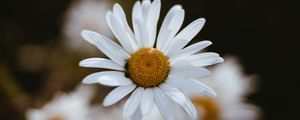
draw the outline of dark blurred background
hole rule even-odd
[[[160,17],[160,23],[169,8],[175,4],[181,4],[186,12],[186,18],[183,26],[200,17],[206,18],[207,22],[203,29],[194,40],[202,40],[206,39],[211,40],[214,44],[207,49],[218,52],[222,55],[229,54],[235,55],[240,58],[242,64],[248,74],[255,74],[259,75],[259,88],[257,92],[250,96],[250,100],[255,104],[262,108],[263,112],[262,120],[299,120],[300,103],[298,85],[299,87],[299,59],[295,56],[299,55],[298,44],[300,29],[299,31],[300,14],[299,6],[296,1],[282,0],[227,0],[223,1],[209,0],[162,0],[162,13]],[[0,34],[0,78],[1,82],[0,91],[0,120],[6,120],[23,119],[24,109],[30,106],[40,106],[44,103],[34,102],[30,99],[39,99],[39,101],[47,101],[54,92],[60,90],[68,91],[73,89],[75,84],[79,83],[80,81],[88,71],[78,67],[78,62],[89,55],[78,54],[63,47],[62,42],[62,26],[66,11],[70,5],[74,0],[7,0],[1,1]],[[134,1],[119,0],[118,2],[126,9],[127,14],[129,14],[133,5]],[[32,59],[26,61],[21,59],[28,56]],[[48,87],[54,88],[50,91],[44,91]],[[58,73],[64,73],[62,76]]]

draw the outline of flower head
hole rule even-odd
[[[216,96],[216,94],[212,89],[197,80],[209,74],[209,71],[203,67],[224,61],[217,53],[210,52],[204,53],[198,52],[210,45],[211,41],[202,41],[189,46],[185,47],[198,33],[202,28],[206,19],[200,18],[194,21],[178,33],[184,19],[184,11],[180,5],[176,5],[170,9],[163,21],[162,25],[157,36],[157,24],[159,17],[161,4],[160,0],[154,0],[151,4],[150,0],[145,0],[141,2],[137,1],[134,6],[132,11],[133,31],[128,25],[124,11],[119,4],[115,4],[112,11],[107,13],[106,18],[108,24],[111,30],[119,41],[120,45],[108,38],[95,32],[86,30],[82,31],[83,38],[94,45],[106,55],[110,59],[100,58],[89,58],[80,62],[80,66],[85,67],[90,67],[112,69],[109,71],[105,71],[94,73],[84,78],[83,83],[89,84],[94,83],[99,83],[108,86],[116,86],[116,88],[107,95],[103,103],[104,106],[110,106],[116,103],[126,96],[131,93],[129,98],[125,103],[123,113],[125,118],[147,115],[154,105],[159,109],[165,119],[175,119],[171,109],[178,106],[192,118],[195,119],[197,116],[195,108],[189,98],[184,94],[185,92],[202,93],[209,96]]]
[[[95,49],[92,47],[87,43],[83,41],[81,37],[78,33],[80,33],[82,29],[90,29],[94,31],[100,32],[110,37],[113,37],[112,33],[111,33],[107,24],[104,18],[107,11],[109,11],[111,5],[110,1],[104,0],[76,0],[78,1],[73,1],[72,3],[66,12],[64,21],[64,25],[62,29],[64,37],[64,42],[66,46],[72,50],[78,51],[81,52],[93,53]]]
[[[196,107],[200,113],[199,120],[256,120],[259,116],[260,109],[254,105],[247,102],[246,97],[248,95],[255,90],[254,85],[255,81],[254,76],[250,76],[244,75],[241,67],[237,61],[234,57],[226,57],[226,61],[222,64],[215,66],[212,70],[212,74],[208,77],[201,81],[206,84],[211,86],[219,95],[213,99],[205,96],[196,96],[193,100]]]
[[[91,108],[89,104],[91,98],[94,92],[94,89],[90,87],[84,86],[80,86],[76,91],[70,94],[61,94],[57,95],[54,99],[45,105],[40,109],[29,109],[27,112],[26,116],[28,120],[89,120],[89,113]]]

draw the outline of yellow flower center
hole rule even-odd
[[[125,67],[126,69],[126,76],[130,78],[136,85],[147,88],[150,87],[156,87],[158,86],[166,80],[170,68],[168,58],[161,52],[154,48],[142,48],[133,54],[129,60],[127,62]]]

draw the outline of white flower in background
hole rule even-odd
[[[28,120],[90,120],[88,115],[91,109],[89,103],[94,91],[95,90],[90,87],[84,86],[80,86],[75,92],[68,94],[61,94],[57,95],[54,99],[45,105],[40,109],[31,109],[27,110],[26,116]]]
[[[253,76],[248,76],[244,75],[241,67],[238,63],[237,60],[232,57],[227,57],[225,62],[214,67],[211,75],[202,81],[206,84],[212,87],[219,95],[213,99],[209,98],[205,96],[199,96],[195,97],[194,102],[200,112],[200,116],[199,120],[256,120],[259,116],[259,108],[246,102],[246,96],[255,90],[254,82],[256,82]]]
[[[63,30],[64,37],[65,37],[64,41],[67,46],[68,47],[74,50],[78,50],[88,52],[94,51],[93,47],[92,47],[88,44],[86,42],[82,41],[82,37],[80,35],[81,30],[84,29],[90,29],[94,31],[100,32],[110,37],[113,37],[113,35],[105,21],[105,15],[107,11],[109,11],[111,5],[109,0],[80,0],[78,1],[74,1],[66,13]]]
[[[176,5],[171,8],[164,19],[157,37],[156,36],[157,23],[159,18],[161,4],[160,0],[154,0],[152,3],[148,0],[142,2],[138,1],[134,5],[132,13],[133,27],[134,32],[132,31],[127,22],[125,14],[123,10],[119,4],[114,4],[112,12],[107,12],[106,19],[111,30],[119,41],[121,46],[105,36],[92,31],[84,30],[81,34],[85,40],[94,45],[104,53],[110,59],[100,58],[92,58],[86,59],[80,62],[80,66],[85,67],[104,68],[113,70],[98,72],[90,75],[83,79],[83,83],[88,84],[99,83],[108,86],[117,86],[114,90],[108,94],[104,100],[103,105],[106,107],[113,105],[129,94],[132,93],[128,100],[124,104],[123,116],[126,118],[140,119],[152,110],[155,105],[160,111],[165,119],[175,119],[173,112],[174,107],[180,106],[182,110],[186,112],[190,118],[194,119],[198,116],[194,106],[188,97],[183,93],[187,92],[200,93],[210,96],[216,96],[216,93],[210,88],[197,80],[209,74],[208,70],[203,67],[224,61],[217,53],[210,52],[204,53],[197,53],[212,43],[209,41],[202,41],[189,46],[185,47],[202,28],[205,22],[203,18],[195,20],[182,30],[178,32],[184,20],[184,11],[180,5]]]

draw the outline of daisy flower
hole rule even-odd
[[[255,82],[254,76],[248,76],[243,74],[242,69],[235,58],[231,57],[226,57],[226,61],[222,64],[215,66],[212,70],[212,74],[208,77],[202,80],[202,82],[212,87],[219,95],[213,99],[209,98],[205,96],[197,96],[193,98],[194,103],[200,114],[199,120],[258,120],[259,116],[260,109],[254,105],[247,102],[246,96],[255,90]]]
[[[90,29],[101,33],[110,37],[113,37],[113,35],[109,29],[108,25],[106,23],[105,19],[103,19],[105,16],[107,11],[109,11],[111,5],[110,1],[106,0],[76,0],[78,1],[73,1],[70,7],[65,14],[64,25],[62,29],[64,37],[64,44],[69,48],[76,51],[78,50],[85,52],[92,53],[95,49],[92,47],[87,43],[83,41],[81,37],[78,33],[80,33],[82,29]]]
[[[79,86],[79,88],[75,91],[69,94],[59,94],[51,101],[39,109],[31,109],[27,110],[26,115],[27,119],[30,120],[91,120],[87,118],[89,118],[89,114],[91,110],[91,106],[89,104],[90,100],[92,96],[95,91],[93,88],[85,86]]]
[[[109,11],[106,15],[106,20],[111,30],[121,45],[114,42],[109,38],[92,31],[83,30],[81,34],[83,38],[103,52],[110,59],[100,58],[88,58],[78,64],[83,67],[105,68],[110,70],[94,73],[84,78],[83,83],[88,84],[98,83],[107,86],[117,87],[109,93],[104,99],[103,104],[106,108],[116,103],[126,96],[131,94],[124,106],[123,115],[126,118],[141,116],[145,116],[155,106],[159,109],[165,119],[174,119],[172,108],[177,105],[193,119],[197,118],[197,113],[191,101],[185,94],[186,92],[201,93],[210,96],[216,96],[216,93],[210,88],[197,80],[209,74],[208,70],[203,67],[224,61],[217,53],[210,52],[204,53],[199,53],[199,51],[210,45],[211,41],[202,41],[189,46],[185,47],[198,33],[202,28],[206,19],[200,18],[195,20],[179,32],[178,32],[184,20],[184,11],[180,5],[176,5],[171,8],[164,19],[157,36],[157,23],[159,18],[161,5],[160,0],[155,0],[151,2],[149,0],[137,1],[134,6],[132,13],[133,31],[128,25],[124,11],[118,3],[113,6],[113,11]]]

